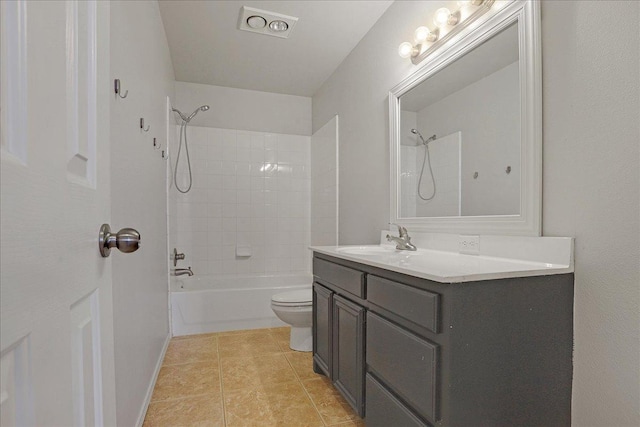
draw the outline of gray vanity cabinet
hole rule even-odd
[[[315,372],[327,375],[345,398],[364,419],[367,427],[438,426],[570,426],[573,329],[573,274],[501,279],[449,284],[435,282],[333,257],[315,252],[314,257],[314,346],[313,363]]]
[[[313,290],[313,354],[314,370],[318,373],[322,373],[327,377],[332,378],[332,343],[333,335],[332,331],[333,305],[333,292],[322,286],[314,283]]]
[[[362,416],[364,412],[364,355],[365,311],[363,307],[359,306],[336,294],[333,301],[333,340],[332,377],[334,385],[341,393],[353,408]]]

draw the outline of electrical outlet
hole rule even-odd
[[[478,255],[479,253],[479,236],[475,235],[459,235],[459,243],[458,247],[459,249],[459,253],[463,254]]]

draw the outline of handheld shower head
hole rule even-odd
[[[417,129],[413,128],[410,132],[418,136],[421,140],[423,144],[423,145],[427,145],[430,142],[435,140],[436,139],[436,135],[435,134],[430,137],[426,140],[424,138],[421,134]]]
[[[199,107],[189,116],[188,117],[186,121],[189,122],[190,122],[191,119],[196,116],[198,112],[202,111],[206,111],[210,109],[209,105],[203,105]]]
[[[196,116],[198,112],[202,111],[206,111],[210,109],[209,105],[203,105],[199,107],[192,113],[192,114],[187,117],[182,112],[177,109],[172,107],[172,111],[177,113],[184,122],[189,123],[192,118]]]

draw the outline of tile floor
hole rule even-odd
[[[159,426],[187,426],[191,427],[218,426],[290,426],[295,427],[314,426],[365,427],[363,423],[325,377],[313,373],[311,353],[294,352],[288,346],[289,328],[278,328],[227,332],[172,338],[160,371],[144,423],[144,427]]]

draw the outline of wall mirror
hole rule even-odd
[[[484,234],[541,235],[541,90],[539,5],[534,1],[513,1],[487,14],[436,50],[424,60],[420,68],[390,91],[391,203],[391,221],[415,230],[435,232]]]

